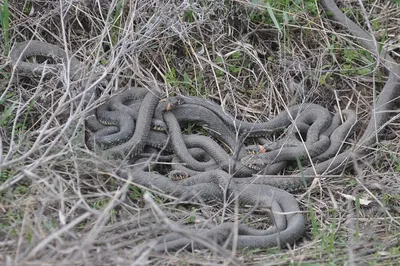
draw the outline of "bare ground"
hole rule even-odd
[[[360,47],[359,43],[342,28],[331,21],[315,1],[277,1],[269,6],[257,1],[108,1],[83,0],[73,1],[10,1],[10,28],[8,41],[4,25],[1,30],[0,169],[0,264],[7,265],[246,265],[314,264],[321,265],[397,265],[400,261],[400,199],[398,114],[394,112],[385,132],[385,138],[360,164],[352,165],[338,176],[322,176],[314,186],[296,195],[307,219],[307,233],[298,243],[286,249],[252,250],[221,250],[185,252],[150,256],[151,239],[172,225],[189,223],[199,225],[219,223],[223,204],[197,205],[178,205],[167,196],[153,192],[154,202],[144,200],[142,190],[112,174],[118,166],[89,151],[83,144],[83,119],[95,106],[81,110],[69,102],[75,85],[63,76],[50,78],[17,76],[7,56],[8,49],[16,43],[31,39],[46,41],[69,49],[84,63],[88,74],[100,71],[107,81],[98,104],[124,85],[154,82],[168,94],[201,95],[218,103],[232,114],[249,121],[266,120],[290,105],[302,102],[317,102],[332,111],[348,108],[357,110],[361,130],[348,141],[356,141],[369,121],[373,100],[378,96],[386,77],[381,63],[377,66],[374,57]],[[391,1],[363,1],[364,13],[358,1],[340,1],[340,5],[349,17],[365,28],[368,21],[378,42],[387,46],[396,60],[400,61],[399,37],[400,7]],[[263,213],[254,213],[247,221],[258,226],[269,226],[270,222]],[[226,208],[225,219],[234,220],[245,215],[246,210],[236,210],[234,206]],[[97,82],[83,80],[78,84],[83,92]],[[97,171],[98,165],[109,165],[109,173]]]

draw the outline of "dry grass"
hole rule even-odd
[[[177,223],[214,224],[221,218],[221,202],[207,206],[193,205],[185,208],[164,196],[155,194],[155,202],[143,198],[142,191],[110,174],[96,171],[99,165],[109,165],[110,173],[118,167],[87,150],[83,144],[83,118],[114,91],[127,84],[156,84],[168,94],[200,95],[212,99],[236,116],[253,121],[264,120],[275,115],[286,106],[301,102],[319,103],[331,110],[356,108],[362,128],[368,123],[374,91],[378,94],[385,81],[384,72],[374,67],[374,60],[347,32],[331,23],[313,0],[297,5],[284,3],[304,1],[278,1],[271,9],[281,28],[276,28],[265,6],[242,1],[158,1],[154,0],[124,1],[99,0],[57,1],[10,1],[10,48],[15,43],[31,39],[41,40],[62,46],[75,53],[85,64],[88,79],[73,85],[66,77],[48,79],[18,76],[13,70],[5,52],[1,52],[0,177],[0,265],[132,265],[155,264],[184,265],[257,264],[268,265],[308,263],[338,265],[394,265],[400,262],[399,224],[400,196],[400,161],[396,117],[389,122],[387,132],[393,135],[392,139],[384,141],[364,159],[365,165],[358,165],[338,176],[325,177],[314,187],[298,197],[307,219],[307,234],[291,249],[249,250],[234,252],[219,250],[149,256],[152,237]],[[400,51],[398,47],[400,8],[383,0],[376,0],[364,5],[378,40],[386,43],[396,59],[400,61]],[[101,98],[88,107],[82,108],[81,103],[71,100],[77,92],[89,91],[100,83],[104,84]],[[341,6],[349,11],[347,15],[364,25],[365,18],[357,1],[345,1]],[[259,224],[265,218],[255,213],[248,220]],[[236,209],[227,209],[225,216],[234,220]],[[1,48],[6,46],[2,37]]]

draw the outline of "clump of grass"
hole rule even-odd
[[[209,264],[219,264],[223,261],[236,265],[261,261],[267,265],[314,263],[340,265],[350,261],[383,264],[394,263],[398,257],[398,219],[395,212],[398,200],[393,190],[383,194],[371,193],[377,201],[391,208],[387,212],[368,214],[361,204],[364,194],[354,196],[356,200],[347,207],[344,195],[351,195],[360,184],[353,174],[323,177],[303,195],[298,194],[298,199],[307,216],[307,235],[291,249],[246,250],[242,252],[222,252],[218,249],[203,252],[168,254],[149,258],[148,253],[152,238],[169,226],[144,198],[144,190],[128,180],[121,180],[115,173],[120,167],[119,162],[111,162],[87,150],[83,144],[83,117],[125,84],[155,83],[170,95],[181,94],[203,96],[218,103],[233,114],[251,121],[259,121],[275,115],[290,104],[301,102],[322,103],[331,110],[338,108],[357,108],[361,124],[371,111],[372,94],[370,88],[382,86],[382,81],[373,80],[374,58],[359,47],[346,32],[330,26],[316,1],[259,1],[255,4],[235,1],[107,1],[75,1],[67,4],[55,0],[44,5],[34,2],[27,4],[2,2],[0,18],[2,28],[3,56],[7,55],[11,40],[21,41],[31,39],[44,40],[67,48],[85,63],[87,74],[99,66],[107,81],[100,99],[91,106],[79,110],[70,104],[74,87],[62,77],[47,79],[26,77],[10,80],[12,69],[2,59],[1,74],[0,126],[1,152],[0,167],[0,264],[6,260],[21,264],[27,263],[46,264],[61,260],[67,264],[133,264],[142,265],[152,263],[178,265],[199,261]],[[180,201],[152,190],[156,204],[172,224],[210,226],[226,220],[233,221],[243,217],[246,211],[236,212],[236,205],[209,204],[177,205]],[[382,190],[399,184],[397,160],[387,154],[398,154],[395,144],[386,150],[377,150],[374,167],[366,168],[359,176],[382,185]],[[386,14],[386,23],[374,22],[375,27],[385,27],[384,41],[395,34],[399,9],[385,10],[386,1],[375,1],[370,14]],[[268,226],[263,214],[252,214],[245,223]],[[80,92],[89,90],[97,80],[83,81]],[[348,9],[357,10],[357,2]],[[377,232],[372,238],[367,231]],[[189,126],[188,131],[199,130]]]

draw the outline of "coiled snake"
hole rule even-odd
[[[345,149],[343,143],[352,131],[357,120],[354,111],[345,109],[342,113],[345,119],[342,124],[338,114],[333,117],[327,109],[315,104],[301,104],[290,107],[268,122],[262,123],[251,123],[240,121],[228,115],[217,105],[201,98],[179,96],[171,97],[166,101],[160,101],[161,95],[155,90],[144,88],[130,88],[115,96],[99,108],[96,114],[87,118],[87,124],[93,133],[87,143],[90,148],[99,148],[110,156],[120,158],[130,158],[130,162],[138,165],[131,171],[135,183],[178,197],[194,200],[206,201],[211,199],[228,200],[237,199],[240,204],[268,208],[275,221],[275,227],[265,230],[252,229],[242,224],[238,226],[237,247],[264,248],[277,245],[284,246],[295,242],[304,234],[305,223],[296,200],[289,192],[301,188],[306,180],[298,176],[287,178],[272,178],[268,177],[283,170],[288,163],[299,160],[305,163],[314,163],[311,167],[304,168],[302,174],[307,177],[340,170],[352,151]],[[388,119],[386,114],[390,109],[389,103],[398,96],[400,89],[399,77],[400,69],[383,48],[382,56],[387,61],[388,79],[375,106],[367,128],[355,147],[365,147],[357,152],[365,152],[367,148],[375,144],[374,137]],[[79,61],[67,55],[65,51],[53,45],[36,41],[16,44],[9,56],[20,72],[33,72],[44,70],[41,65],[23,62],[29,55],[41,55],[61,58],[64,64],[69,62],[70,76],[74,79],[79,76]],[[322,0],[322,4],[326,10],[330,11],[337,22],[347,27],[352,34],[359,39],[365,48],[375,55],[377,50],[371,36],[344,15],[332,0]],[[174,250],[185,248],[202,248],[201,244],[195,243],[178,234],[172,233],[157,238],[158,244],[154,247],[154,251]],[[200,234],[221,244],[229,239],[235,224],[224,223],[210,230],[192,229],[191,233]],[[242,147],[241,143],[248,137],[257,137],[283,130],[285,137],[267,145]],[[206,125],[210,136],[182,135],[182,129],[189,121]],[[149,165],[157,167],[157,162],[151,160],[153,153],[162,151],[158,161],[173,162],[170,176],[150,171]],[[121,177],[127,177],[127,171],[120,171]],[[233,245],[230,239],[228,246]]]

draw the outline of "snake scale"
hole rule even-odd
[[[219,105],[198,97],[174,96],[162,101],[160,92],[150,88],[132,87],[117,94],[97,109],[96,114],[86,118],[87,127],[93,132],[87,142],[88,148],[101,151],[113,158],[128,159],[135,168],[118,172],[126,179],[130,170],[134,182],[142,186],[193,201],[226,200],[230,202],[236,198],[241,205],[251,205],[263,209],[268,209],[275,222],[274,226],[265,230],[254,229],[242,224],[223,223],[211,229],[189,229],[190,233],[203,236],[219,244],[227,243],[229,247],[233,246],[232,237],[233,229],[237,229],[236,245],[240,248],[264,248],[279,245],[283,247],[297,241],[305,232],[305,222],[296,199],[289,192],[300,189],[316,175],[341,170],[352,152],[364,153],[377,142],[374,137],[387,121],[392,101],[400,94],[400,68],[388,54],[383,48],[380,57],[384,58],[388,78],[378,100],[374,105],[373,114],[365,131],[355,147],[364,147],[351,152],[344,143],[354,128],[358,118],[353,110],[343,110],[341,114],[332,115],[326,108],[312,103],[299,104],[288,108],[266,123],[251,123],[238,120],[224,112]],[[29,56],[39,55],[61,59],[61,64],[46,64],[56,70],[69,69],[71,80],[79,76],[80,62],[56,46],[33,40],[15,45],[10,54],[10,58],[18,71],[25,73],[42,73],[45,68],[40,64],[33,64],[25,61]],[[332,0],[322,0],[321,3],[325,10],[330,12],[335,21],[345,27],[374,55],[378,57],[374,39],[365,31],[345,16]],[[160,252],[204,247],[174,232],[158,237],[154,251]],[[273,176],[297,161],[313,166],[303,168],[305,179],[298,176]],[[263,145],[242,145],[249,137],[263,137],[269,134],[278,134],[281,138]],[[186,125],[193,122],[203,125],[208,136],[181,133]],[[159,163],[168,163],[172,166],[168,170],[158,169]]]

